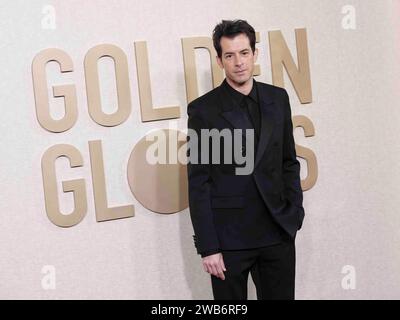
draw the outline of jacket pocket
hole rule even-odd
[[[243,208],[245,203],[244,202],[244,197],[240,196],[230,196],[226,197],[212,197],[211,200],[211,207],[214,208]]]

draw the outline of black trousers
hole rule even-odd
[[[285,240],[278,244],[255,249],[237,250],[222,251],[224,262],[227,270],[225,273],[225,281],[211,275],[213,294],[215,300],[247,300],[247,294],[248,276],[250,272],[256,288],[258,300],[294,300],[295,296],[295,241],[292,239]]]

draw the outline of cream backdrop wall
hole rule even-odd
[[[306,138],[300,127],[295,130],[296,143],[314,150],[318,161],[318,180],[313,188],[304,192],[305,222],[297,238],[297,282],[296,295],[298,299],[371,299],[400,298],[400,218],[398,212],[400,205],[400,193],[399,102],[399,1],[321,0],[177,1],[1,1],[0,9],[2,80],[0,84],[1,117],[0,282],[0,298],[7,299],[212,299],[209,276],[204,272],[192,242],[192,230],[188,209],[167,216],[146,210],[130,192],[126,176],[127,161],[132,148],[150,129],[165,128],[172,124],[183,130],[186,126],[186,101],[181,38],[192,36],[210,36],[213,26],[222,19],[246,18],[260,34],[259,59],[261,74],[256,80],[271,83],[268,31],[281,30],[293,55],[296,51],[294,28],[307,28],[313,99],[311,104],[301,105],[287,74],[284,83],[290,95],[293,115],[305,115],[314,123],[315,136]],[[110,128],[99,126],[88,115],[83,64],[86,51],[101,43],[111,43],[121,48],[128,57],[132,110],[130,117],[121,125]],[[56,62],[47,67],[49,84],[75,83],[80,117],[74,127],[63,133],[54,134],[43,129],[36,119],[31,67],[34,56],[43,49],[54,47],[66,51],[74,62],[74,72],[60,76]],[[88,211],[82,222],[71,228],[58,228],[46,217],[40,159],[47,148],[60,143],[71,144],[80,151],[84,160],[84,167],[70,169],[65,157],[56,161],[59,180],[85,178],[87,191]],[[147,40],[154,106],[180,105],[182,117],[178,120],[141,123],[140,118],[135,59],[133,42]],[[102,140],[109,207],[130,204],[135,205],[135,217],[98,223],[95,218],[92,190],[88,140]],[[104,112],[113,112],[116,102],[111,61],[100,61]],[[208,56],[204,49],[197,53],[200,93],[212,89]],[[354,6],[356,15],[356,30],[347,30],[342,27],[344,5]],[[56,29],[42,29],[43,7],[53,5],[56,15]],[[345,265],[355,267],[355,289],[345,289],[346,272]],[[61,209],[66,212],[73,210],[72,195],[59,193]],[[44,265],[55,272],[55,288],[46,290]],[[51,99],[53,116],[62,118],[62,100]],[[249,299],[255,299],[254,285],[250,282]],[[303,180],[307,176],[306,163],[301,159]]]

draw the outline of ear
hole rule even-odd
[[[216,58],[217,64],[221,67],[219,68],[224,69],[223,62],[222,64],[222,60],[217,54]]]

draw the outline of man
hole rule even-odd
[[[202,257],[204,270],[211,275],[214,299],[247,299],[247,288],[248,274],[251,273],[257,292],[257,299],[294,299],[295,267],[295,234],[301,227],[304,216],[303,198],[300,180],[300,164],[296,157],[289,99],[285,89],[254,81],[253,76],[254,65],[257,59],[258,51],[255,47],[255,30],[244,20],[223,20],[213,30],[213,40],[219,66],[225,70],[226,78],[220,86],[191,102],[188,106],[188,128],[195,131],[198,137],[199,158],[207,152],[216,152],[220,148],[201,150],[202,140],[201,131],[207,129],[228,130],[232,131],[242,129],[244,139],[246,129],[254,129],[254,148],[246,148],[245,139],[241,140],[240,148],[242,155],[254,152],[254,168],[250,174],[243,175],[234,170],[241,166],[237,162],[216,164],[211,162],[189,160],[188,168],[190,214],[195,234],[194,238],[197,251]],[[238,146],[235,139],[233,150]],[[188,154],[193,151],[190,146]]]

